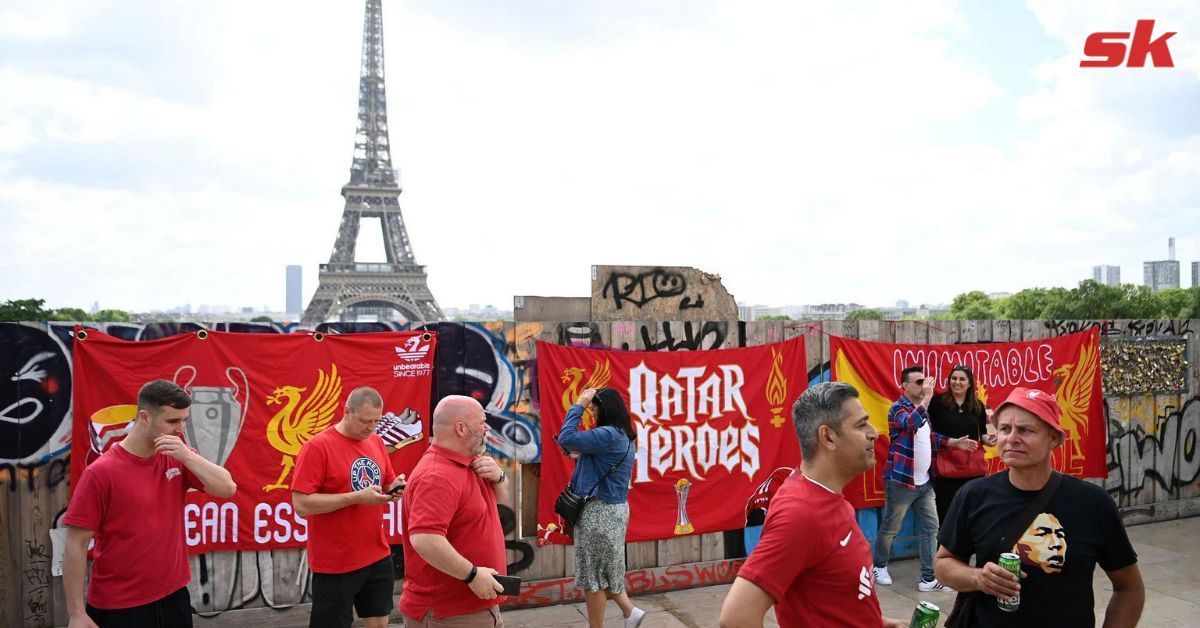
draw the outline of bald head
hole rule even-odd
[[[432,420],[433,441],[440,446],[463,454],[473,456],[483,453],[488,429],[485,413],[478,401],[470,397],[458,395],[451,395],[441,399],[434,410]]]

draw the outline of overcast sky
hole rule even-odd
[[[1185,286],[1200,248],[1200,3],[1091,1],[809,2],[383,0],[392,157],[404,187],[401,204],[418,263],[426,265],[433,294],[444,307],[486,303],[510,309],[513,295],[588,295],[591,264],[689,265],[720,274],[739,301],[760,304],[942,302],[973,288],[995,293],[1037,286],[1075,286],[1097,263],[1119,264],[1126,282],[1141,283],[1143,260],[1167,258],[1167,237],[1175,236]],[[50,305],[150,310],[190,303],[283,308],[285,265],[303,264],[306,304],[337,232],[353,147],[363,8],[360,1],[7,0],[0,9],[0,299],[41,297]],[[1084,39],[1094,31],[1131,31],[1139,18],[1157,19],[1154,35],[1178,31],[1168,42],[1176,68],[1079,68]],[[358,261],[382,261],[382,239],[363,237]]]

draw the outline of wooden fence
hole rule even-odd
[[[1107,321],[763,321],[654,321],[430,324],[440,331],[438,372],[453,373],[455,361],[511,374],[507,390],[492,386],[487,408],[491,420],[516,422],[539,438],[539,417],[530,387],[536,379],[535,340],[637,350],[673,351],[760,345],[805,335],[810,382],[828,378],[829,335],[888,342],[949,344],[1046,338],[1099,326],[1106,349],[1101,366],[1125,394],[1107,394],[1109,478],[1098,481],[1114,496],[1129,524],[1200,514],[1200,366],[1197,362],[1199,320],[1111,320]],[[68,442],[70,421],[70,324],[0,323],[0,369],[0,376],[0,485],[6,500],[0,507],[0,626],[66,625],[66,611],[60,577],[52,576],[53,547],[50,534],[67,505],[69,476]],[[193,579],[190,586],[194,608],[211,618],[198,624],[305,625],[310,576],[301,566],[300,549],[263,552],[216,552],[192,558]],[[572,599],[573,551],[562,546],[539,546],[535,543],[539,464],[530,460],[501,458],[516,488],[499,510],[508,541],[510,570],[529,582],[544,582],[530,603],[550,603]],[[730,580],[742,553],[739,531],[627,544],[627,564],[642,592]],[[202,327],[188,324],[96,324],[97,328],[132,339],[147,339]],[[202,328],[287,334],[298,329],[292,325],[211,324]],[[321,327],[343,332],[417,328],[416,324],[330,324]],[[28,401],[31,368],[44,371],[34,402]],[[454,392],[463,381],[438,381],[440,393]],[[1183,361],[1163,362],[1171,351],[1181,352]],[[1164,364],[1176,364],[1174,373],[1163,373]],[[1163,378],[1183,384],[1159,384]]]

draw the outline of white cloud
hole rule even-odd
[[[1170,94],[1198,92],[1196,47],[1183,34],[1200,32],[1195,9],[1165,4],[1157,15],[1182,33],[1170,40],[1177,70],[1089,72],[1077,66],[1087,32],[1134,25],[1124,4],[1029,3],[1044,32],[1014,33],[1013,46],[1028,38],[1056,37],[1068,52],[1030,69],[1034,89],[999,82],[992,60],[962,53],[971,25],[958,2],[871,5],[722,3],[711,6],[687,4],[686,19],[652,13],[642,6],[574,5],[580,16],[547,15],[556,8],[511,5],[505,20],[468,22],[442,4],[384,2],[393,162],[401,170],[405,218],[419,260],[442,304],[489,303],[507,308],[513,294],[586,295],[591,264],[691,264],[722,275],[739,299],[765,303],[947,301],[958,291],[1066,285],[1088,275],[1093,263],[1124,263],[1127,281],[1167,234],[1179,234],[1181,254],[1197,256],[1194,183],[1200,138],[1154,120]],[[326,261],[340,216],[339,187],[347,181],[357,92],[362,5],[316,2],[174,4],[157,10],[159,23],[123,26],[196,33],[128,42],[128,49],[105,53],[112,62],[91,74],[39,59],[63,48],[87,50],[90,36],[122,41],[117,18],[136,21],[146,5],[123,1],[46,26],[53,10],[20,4],[21,26],[0,30],[0,265],[17,271],[0,280],[0,295],[47,296],[55,306],[169,307],[184,302],[282,305],[283,265],[305,264],[305,298],[315,289],[317,264]],[[1195,107],[1178,129],[1200,128]]]

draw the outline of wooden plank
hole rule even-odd
[[[19,576],[22,572],[19,560],[20,552],[20,520],[21,492],[19,473],[15,467],[9,466],[0,470],[0,491],[4,491],[0,502],[0,626],[20,626],[24,617],[20,615],[21,605],[21,589]]]
[[[948,344],[952,344],[958,340],[958,321],[951,321],[939,320],[937,321],[930,321],[927,327],[928,331],[928,344],[941,345]]]
[[[1025,341],[1045,338],[1048,332],[1043,321],[1037,320],[1024,320],[1020,322],[1021,324],[1021,335],[1020,340]]]
[[[306,553],[302,557],[303,549],[282,549],[259,553],[258,560],[263,598],[266,605],[275,607],[293,605],[302,601],[307,590],[310,576]]]
[[[1127,487],[1131,479],[1127,476],[1132,473],[1132,459],[1131,439],[1122,439],[1115,445],[1109,444],[1115,464],[1110,470],[1106,485],[1108,487]],[[1109,408],[1108,419],[1118,424],[1122,431],[1128,430],[1130,426],[1130,397],[1124,396],[1113,396],[1108,398],[1108,404]],[[1118,507],[1129,507],[1133,501],[1130,494],[1124,490],[1117,490],[1115,497]]]
[[[257,557],[258,552],[248,551],[240,551],[239,556],[239,563],[238,586],[240,606],[245,606],[252,603],[259,605],[263,604],[260,594],[260,578]]]
[[[778,343],[784,340],[784,321],[772,320],[774,321],[763,321],[759,323],[763,328],[764,332],[764,339],[762,344]],[[746,346],[750,346],[748,342]]]
[[[626,543],[626,561],[627,569],[638,569],[655,566],[657,558],[655,541]],[[614,348],[629,347],[637,347],[640,326],[638,322],[630,321],[613,321],[611,325],[611,344]],[[572,555],[569,575],[573,575],[574,569],[574,561]],[[647,443],[638,443],[639,450],[646,449]]]
[[[53,513],[49,512],[50,491],[46,486],[44,475],[47,466],[18,471],[18,476],[24,485],[17,488],[26,491],[22,496],[20,521],[21,541],[20,560],[21,594],[20,611],[23,625],[34,628],[53,625],[51,562],[52,551],[49,530]]]
[[[904,320],[896,322],[893,328],[894,337],[893,342],[901,344],[913,344],[917,342],[917,327],[925,328],[925,324],[921,321]]]
[[[980,321],[970,320],[960,321],[960,333],[959,342],[964,343],[974,343],[978,342],[980,326]]]
[[[223,611],[238,605],[239,601],[240,588],[237,581],[240,570],[238,552],[222,551],[193,556],[189,558],[192,569],[192,579],[188,586],[193,606],[197,612]]]

